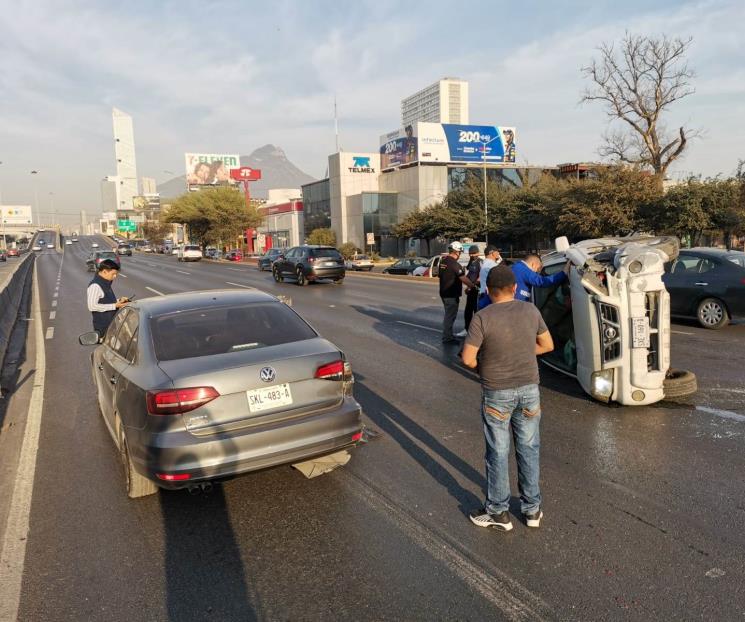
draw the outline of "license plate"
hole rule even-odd
[[[632,318],[632,348],[650,348],[650,341],[649,322],[647,317],[642,318]]]
[[[325,267],[329,267],[338,265],[337,262],[333,261],[328,261],[326,262],[322,262],[320,265],[320,266]]]
[[[249,408],[251,412],[259,412],[283,406],[291,405],[293,402],[289,384],[285,383],[264,388],[247,391],[247,396]]]

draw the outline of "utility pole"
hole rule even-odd
[[[38,229],[41,226],[40,223],[39,204],[38,199],[38,189],[36,179],[36,177],[33,177],[34,198],[34,202],[36,210],[36,224]],[[38,171],[33,170],[29,173],[32,175],[39,175]]]

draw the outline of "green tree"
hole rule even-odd
[[[702,203],[704,209],[710,217],[712,226],[722,234],[726,248],[731,251],[733,237],[745,234],[745,205],[743,201],[742,163],[740,163],[736,177],[728,179],[709,179],[704,182],[704,191]]]
[[[336,236],[334,231],[329,228],[318,228],[312,230],[307,239],[308,244],[327,246],[336,246]]]
[[[142,227],[144,237],[152,243],[160,243],[171,233],[172,229],[171,225],[160,221],[161,220],[151,220],[144,223]]]
[[[340,246],[338,250],[345,259],[350,259],[356,254],[358,250],[355,244],[350,242],[346,242]]]
[[[230,187],[218,187],[218,188],[187,193],[177,198],[163,217],[165,223],[178,223],[187,225],[191,239],[201,245],[229,243],[240,236],[245,229],[260,225],[264,218],[258,213],[254,204],[247,207],[243,196],[237,189]]]

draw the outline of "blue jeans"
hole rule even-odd
[[[493,515],[508,510],[511,493],[510,488],[509,468],[510,436],[514,439],[518,476],[518,486],[523,514],[531,514],[538,510],[541,503],[541,496],[539,484],[540,460],[540,396],[538,384],[531,384],[512,389],[500,390],[482,389],[482,416],[486,445],[485,459],[487,482],[486,510]]]

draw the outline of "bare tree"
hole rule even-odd
[[[673,103],[695,92],[690,83],[694,75],[685,61],[685,55],[693,39],[668,38],[665,34],[660,38],[627,34],[617,48],[612,44],[604,43],[598,48],[601,58],[592,60],[590,65],[581,69],[593,84],[585,91],[582,101],[599,101],[604,103],[610,118],[621,120],[627,124],[624,130],[612,131],[604,135],[605,145],[599,150],[602,156],[652,169],[660,186],[670,164],[684,153],[690,139],[699,132],[680,126],[676,132],[667,133],[660,117]]]

